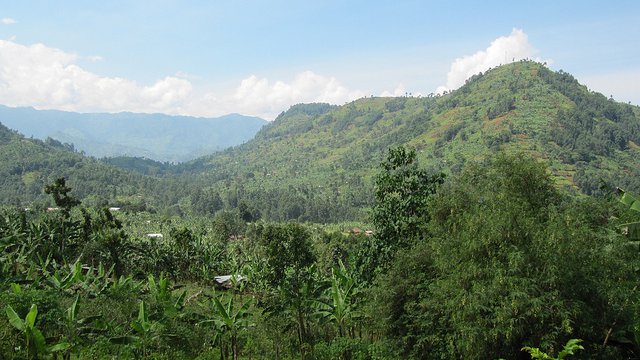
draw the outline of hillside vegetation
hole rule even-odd
[[[150,209],[157,206],[164,209],[188,194],[183,192],[184,187],[177,179],[171,178],[159,179],[120,169],[93,158],[84,156],[74,151],[73,146],[48,138],[44,141],[36,139],[28,139],[0,124],[0,198],[3,205],[29,207],[33,206],[40,207],[53,206],[48,195],[43,193],[44,185],[62,177],[67,178],[74,191],[74,195],[89,205],[98,206],[128,206],[139,210]]]
[[[28,139],[0,124],[0,251],[0,358],[15,359],[287,359],[330,360],[575,358],[580,359],[637,359],[640,355],[640,316],[638,282],[640,232],[639,165],[639,109],[589,91],[569,75],[532,62],[520,62],[493,69],[470,79],[461,89],[442,96],[361,99],[342,106],[311,104],[293,106],[243,145],[180,165],[120,156],[107,161],[84,156],[60,141]]]
[[[417,150],[419,160],[430,170],[456,174],[467,161],[481,158],[500,150],[509,152],[520,151],[547,164],[558,184],[576,193],[599,194],[602,186],[621,186],[635,190],[640,189],[640,110],[637,106],[622,104],[590,91],[565,72],[553,72],[540,63],[522,61],[493,69],[473,77],[461,88],[443,96],[386,98],[364,98],[342,106],[322,104],[303,104],[294,106],[260,131],[253,140],[229,150],[193,161],[185,166],[192,174],[198,174],[212,184],[209,190],[222,194],[232,194],[234,204],[243,201],[252,204],[270,219],[295,219],[325,222],[348,218],[362,218],[366,214],[361,210],[372,205],[372,171],[382,160],[387,150],[396,145],[403,144]]]
[[[214,219],[191,216],[181,218],[86,207],[76,199],[63,178],[46,185],[45,191],[52,196],[59,211],[0,209],[0,357],[8,359],[103,358],[134,359],[290,359],[326,360],[459,359],[526,359],[542,352],[563,358],[580,350],[576,359],[636,359],[640,353],[640,319],[637,285],[638,252],[630,251],[639,240],[625,229],[638,220],[640,205],[629,193],[619,203],[615,198],[571,197],[559,190],[545,167],[534,159],[502,152],[481,161],[469,161],[456,176],[429,175],[416,161],[416,152],[399,146],[390,151],[375,179],[374,235],[329,231],[317,225],[249,221],[224,211]]]
[[[558,186],[576,194],[600,195],[617,186],[637,193],[640,189],[640,108],[620,103],[590,91],[565,71],[554,72],[538,62],[521,61],[496,68],[474,76],[460,89],[441,96],[385,98],[365,98],[340,106],[324,104],[301,104],[293,106],[264,127],[249,142],[189,162],[175,165],[146,159],[122,156],[102,160],[84,159],[69,146],[50,139],[44,142],[24,138],[0,149],[8,181],[5,203],[28,202],[39,196],[43,184],[65,174],[82,199],[89,193],[111,203],[121,203],[122,195],[141,197],[144,202],[168,214],[189,214],[212,215],[223,209],[234,209],[243,213],[245,219],[295,220],[327,223],[368,220],[373,201],[373,178],[388,149],[400,145],[416,150],[418,160],[431,173],[457,174],[469,160],[480,160],[497,152],[519,153],[545,163]],[[97,167],[89,175],[75,176],[83,168]],[[85,182],[92,183],[96,191],[89,191]],[[55,166],[47,162],[50,157],[58,159]],[[49,144],[57,148],[49,153]],[[25,147],[21,153],[19,142]]]

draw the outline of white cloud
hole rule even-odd
[[[291,81],[271,80],[253,75],[241,81],[237,88],[219,95],[197,91],[189,80],[179,72],[177,76],[168,76],[150,85],[144,86],[125,78],[99,76],[77,65],[80,56],[40,44],[26,46],[10,41],[0,40],[0,98],[3,104],[10,106],[32,106],[38,108],[85,112],[156,112],[200,116],[217,116],[233,112],[273,119],[279,113],[294,104],[302,102],[326,102],[338,104],[364,96],[362,92],[349,90],[335,78],[324,76],[308,71],[297,74]],[[82,57],[94,61],[102,60],[99,56]]]
[[[6,17],[1,19],[0,18],[0,23],[4,24],[5,25],[9,25],[17,23],[17,21],[11,18]]]
[[[167,77],[150,86],[140,86],[133,81],[121,78],[102,77],[87,71],[75,64],[79,56],[39,44],[25,46],[9,41],[0,40],[0,97],[4,104],[12,106],[33,106],[39,108],[51,108],[75,111],[139,111],[150,112],[171,110],[179,101],[187,98],[191,90],[191,84],[185,80],[174,77]]]
[[[463,85],[466,80],[477,73],[485,71],[489,68],[527,58],[532,59],[537,52],[529,42],[528,37],[522,30],[514,28],[509,36],[503,36],[494,40],[487,49],[479,51],[474,54],[458,58],[451,64],[451,68],[447,75],[447,84],[437,88],[436,93],[441,93],[448,90],[453,90]]]
[[[405,86],[401,83],[396,88],[393,92],[387,91],[382,92],[379,96],[386,97],[396,97],[405,96],[406,94],[406,90]]]
[[[336,78],[319,75],[311,71],[305,71],[296,75],[294,79],[289,82],[279,81],[272,82],[266,78],[260,78],[254,75],[242,80],[230,101],[240,108],[250,110],[254,113],[259,113],[265,117],[270,118],[295,103],[322,102],[337,104],[356,99],[365,95],[360,91],[352,91],[341,85]]]

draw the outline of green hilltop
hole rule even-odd
[[[198,159],[188,164],[189,171],[198,174],[212,185],[210,190],[233,195],[233,203],[242,200],[252,204],[270,218],[327,221],[366,216],[364,209],[372,203],[373,178],[389,147],[404,145],[416,149],[422,166],[435,171],[458,172],[469,159],[480,159],[498,151],[519,152],[547,163],[559,185],[577,193],[593,194],[600,192],[602,184],[640,190],[640,111],[638,107],[616,102],[588,89],[567,73],[552,71],[542,64],[530,61],[522,61],[498,67],[472,77],[459,89],[441,96],[385,98],[363,98],[342,106],[323,104],[305,104],[295,105],[261,130],[253,140],[223,152]]]

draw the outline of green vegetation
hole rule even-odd
[[[177,165],[139,158],[119,157],[97,161],[73,152],[73,146],[49,139],[44,142],[21,137],[5,128],[0,128],[0,174],[3,180],[0,197],[5,204],[46,206],[47,198],[42,196],[41,187],[60,177],[66,177],[78,198],[94,206],[113,206],[135,211],[149,209],[168,215],[214,215],[222,210],[240,213],[240,218],[251,221],[261,218],[271,221],[308,221],[327,224],[348,221],[367,221],[375,200],[373,168],[383,161],[389,148],[401,145],[416,151],[416,157],[430,173],[458,174],[465,164],[499,152],[518,153],[546,162],[558,186],[575,193],[601,196],[616,185],[635,193],[640,193],[640,111],[638,107],[619,103],[590,91],[565,72],[554,72],[536,62],[522,61],[496,68],[473,77],[460,89],[442,96],[386,98],[364,98],[342,106],[322,104],[302,104],[293,106],[259,131],[254,139],[225,151]]]
[[[622,358],[640,355],[637,307],[637,254],[628,251],[629,241],[621,227],[637,213],[616,198],[572,198],[556,187],[552,177],[541,163],[505,153],[466,165],[460,173],[443,178],[441,174],[430,175],[416,163],[414,151],[394,147],[376,175],[377,202],[373,236],[341,234],[295,223],[284,224],[259,222],[236,224],[233,217],[201,222],[197,218],[162,220],[152,213],[147,216],[81,208],[62,178],[46,187],[61,208],[68,207],[69,213],[4,210],[0,230],[1,247],[0,298],[8,316],[0,319],[0,354],[6,358],[46,358],[58,353],[66,357],[282,359],[515,358],[528,352],[535,358],[548,358],[558,345],[579,337],[587,358]],[[140,234],[160,219],[167,237],[150,238]],[[579,348],[574,340],[558,356],[572,354]],[[231,274],[222,286],[214,276]],[[386,245],[383,257],[375,251]],[[391,223],[397,231],[384,230]]]
[[[416,150],[416,158],[432,173],[458,174],[467,161],[477,160],[500,151],[516,153],[546,161],[558,185],[576,193],[603,195],[607,188],[618,186],[640,193],[640,111],[638,107],[619,103],[590,91],[565,72],[554,72],[535,62],[523,61],[499,67],[473,77],[460,89],[443,96],[387,98],[364,98],[342,106],[319,104],[295,105],[261,130],[253,140],[223,152],[186,163],[181,169],[201,177],[211,193],[217,193],[229,204],[244,202],[251,208],[259,209],[263,217],[278,221],[293,220],[323,223],[367,219],[367,213],[361,210],[374,204],[374,174],[370,170],[383,161],[389,148],[402,145]]]
[[[423,359],[560,358],[619,359],[640,357],[640,316],[638,284],[638,205],[638,109],[592,94],[564,72],[554,73],[536,63],[519,62],[475,76],[459,90],[443,96],[362,99],[341,107],[318,104],[296,105],[263,129],[253,141],[211,157],[176,166],[137,159],[112,159],[111,164],[128,167],[127,171],[74,152],[72,147],[55,141],[32,140],[0,126],[0,194],[5,202],[0,219],[0,359],[97,358],[150,359]]]
[[[575,354],[575,351],[584,349],[584,347],[580,345],[581,340],[576,339],[572,339],[567,342],[562,351],[560,351],[557,357],[553,357],[543,352],[539,348],[524,347],[523,349],[531,354],[532,359],[551,360],[564,360],[567,356]]]

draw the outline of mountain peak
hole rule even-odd
[[[421,164],[435,171],[456,172],[469,160],[490,156],[497,151],[524,153],[547,162],[559,186],[587,193],[599,192],[601,179],[612,185],[624,184],[628,189],[640,189],[640,117],[637,107],[618,103],[588,89],[569,74],[562,71],[554,72],[542,64],[531,61],[521,61],[494,68],[472,77],[461,88],[443,96],[415,97],[363,98],[341,106],[322,104],[300,104],[294,106],[260,131],[254,139],[245,144],[198,161],[200,172],[212,171],[217,176],[236,180],[251,199],[277,198],[282,190],[290,197],[300,196],[301,208],[308,206],[304,199],[315,194],[354,210],[354,204],[370,204],[372,200],[373,175],[389,148],[402,145],[417,149]],[[334,216],[321,217],[310,215],[315,221],[326,221]],[[226,184],[218,183],[213,187],[224,193]],[[285,219],[284,214],[274,214],[274,219]]]

